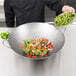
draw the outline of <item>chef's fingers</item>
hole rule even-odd
[[[62,12],[70,12],[75,13],[75,9],[72,7],[65,5],[64,7],[63,5]]]
[[[72,7],[70,7],[70,12],[75,13],[75,9]]]
[[[69,6],[65,5],[64,7],[63,5],[62,12],[69,12]]]

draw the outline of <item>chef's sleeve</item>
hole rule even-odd
[[[56,12],[56,15],[60,14],[61,12],[62,14],[62,7],[64,6],[64,2],[61,1],[63,0],[44,0],[44,3],[52,10]]]
[[[14,22],[15,18],[15,15],[13,10],[11,6],[10,7],[10,3],[9,0],[4,0],[4,8],[5,16],[5,20],[7,27],[14,27],[15,21]]]

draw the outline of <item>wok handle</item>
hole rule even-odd
[[[4,46],[11,49],[12,48],[8,45],[6,44],[8,43],[4,44],[6,43],[4,42],[8,42],[8,39],[2,41],[3,46]]]
[[[59,27],[55,26],[54,22],[47,22],[45,23],[52,24],[59,30],[63,33],[66,33],[64,32],[68,29],[65,27]]]
[[[68,29],[65,27],[63,28],[61,28],[62,33],[66,33],[64,32]]]

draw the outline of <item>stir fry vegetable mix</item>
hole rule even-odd
[[[9,35],[10,37],[10,32],[4,32],[0,33],[1,38],[4,39],[8,39]]]
[[[55,25],[61,27],[65,26],[71,23],[72,21],[73,23],[74,18],[76,14],[76,13],[65,13],[63,14],[62,14],[56,17],[55,20]]]
[[[24,51],[23,51],[25,55],[27,55],[28,58],[39,58],[48,56],[48,53],[51,51],[53,51],[54,46],[50,43],[48,39],[42,38],[38,38],[40,39],[28,40],[24,40],[25,45],[24,48],[21,44],[20,47],[23,48]]]

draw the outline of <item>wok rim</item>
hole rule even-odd
[[[16,53],[21,56],[27,59],[34,60],[40,60],[47,59],[53,56],[55,56],[53,54],[46,57],[38,58],[29,58],[21,54],[20,54],[14,50],[15,49],[9,48],[11,49]],[[29,24],[46,24],[51,26],[51,24],[42,22],[32,22],[30,23],[26,23],[19,26],[15,28],[17,28],[17,29]],[[56,53],[55,51],[55,55],[62,49],[64,45],[65,41],[65,37],[63,33],[60,33],[63,35],[64,41],[63,45],[60,50],[59,49]],[[52,26],[56,28],[53,24]]]

